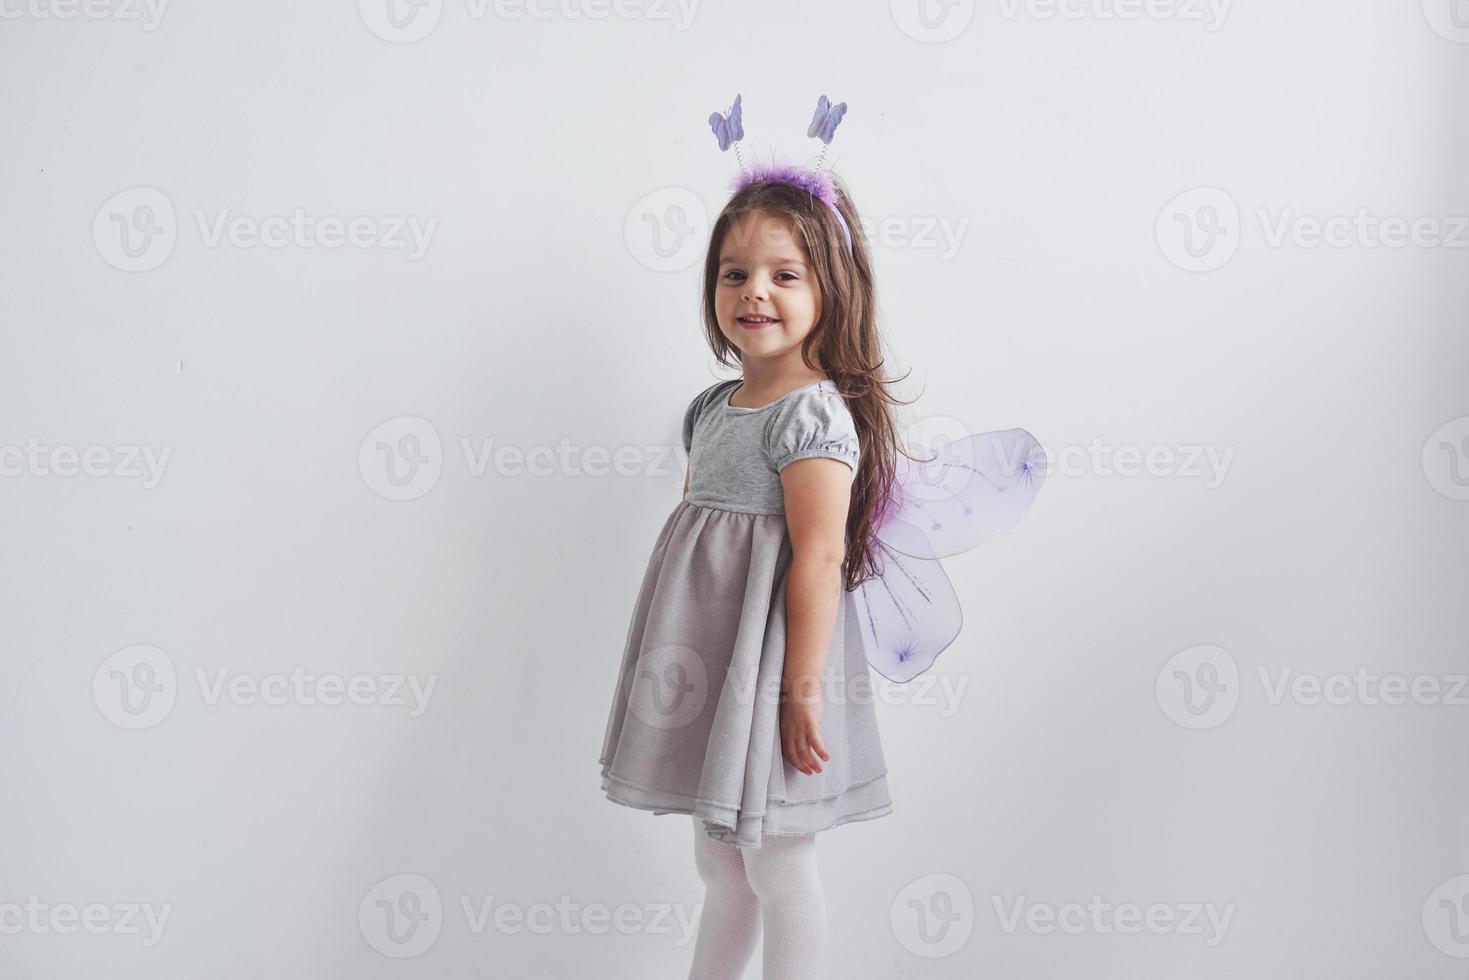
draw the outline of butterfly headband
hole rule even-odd
[[[825,95],[820,96],[806,135],[822,140],[823,147],[815,167],[808,168],[793,164],[758,163],[746,170],[737,144],[743,137],[741,98],[738,94],[727,113],[714,112],[708,119],[722,152],[734,146],[741,171],[731,185],[735,193],[754,182],[779,182],[800,188],[825,204],[836,217],[843,231],[850,253],[853,245],[850,229],[838,207],[839,193],[829,171],[820,168],[829,144],[847,109],[846,103],[832,104]]]

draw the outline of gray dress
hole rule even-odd
[[[603,792],[616,803],[661,814],[694,814],[713,839],[750,847],[760,847],[762,834],[805,834],[893,812],[875,714],[873,686],[859,630],[854,594],[842,589],[822,683],[822,741],[830,756],[818,774],[804,774],[784,760],[779,739],[779,700],[786,639],[786,581],[791,555],[779,470],[795,460],[818,456],[841,459],[856,470],[860,447],[850,412],[831,381],[812,382],[758,409],[728,405],[739,379],[716,383],[694,398],[684,417],[683,441],[690,458],[690,491],[674,508],[656,539],[631,619],[600,758]]]

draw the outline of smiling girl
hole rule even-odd
[[[690,459],[684,494],[658,535],[633,613],[600,760],[606,797],[629,807],[693,816],[696,865],[707,890],[690,978],[739,978],[764,927],[764,978],[817,977],[825,948],[826,906],[814,852],[816,832],[893,812],[852,589],[874,575],[869,549],[874,521],[891,489],[898,444],[881,363],[870,260],[853,204],[828,172],[830,203],[811,190],[818,175],[795,167],[751,171],[714,223],[705,263],[703,305],[706,339],[722,365],[738,364],[743,376],[711,385],[691,400],[683,419],[683,442]]]

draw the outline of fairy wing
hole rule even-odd
[[[939,558],[961,553],[1015,528],[1036,497],[1045,476],[1045,454],[1037,440],[1024,429],[1015,428],[971,435],[938,447],[932,458],[916,461],[899,457],[893,496],[886,513],[876,521],[876,536],[895,550],[914,557]]]
[[[892,550],[879,540],[876,544],[882,566],[881,574],[862,583],[855,591],[855,612],[869,663],[885,678],[902,684],[927,670],[938,656],[957,636],[963,621],[958,598],[938,560],[911,557]]]
[[[957,636],[963,623],[959,600],[938,559],[965,551],[1015,528],[1035,497],[1044,478],[1046,458],[1038,441],[1022,428],[974,434],[940,447],[932,458],[914,461],[900,456],[890,504],[874,523],[879,573],[856,589],[856,607],[868,661],[884,678],[903,683],[926,671]]]

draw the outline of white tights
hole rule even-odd
[[[816,860],[815,835],[763,835],[760,848],[744,848],[712,839],[706,832],[701,818],[694,815],[695,862],[706,891],[689,980],[741,980],[763,926],[762,980],[819,980],[827,930],[826,903]]]

